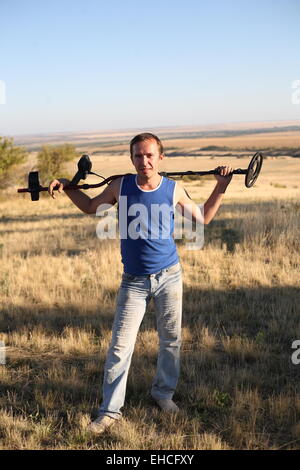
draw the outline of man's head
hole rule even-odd
[[[131,140],[130,145],[130,150],[131,158],[132,162],[136,169],[137,173],[145,178],[150,178],[154,174],[158,173],[158,166],[160,162],[164,157],[163,146],[160,140],[156,135],[149,133],[143,133],[136,136]]]
[[[152,140],[156,142],[158,148],[159,154],[163,154],[164,152],[163,146],[161,140],[155,135],[151,133],[142,133],[137,135],[131,140],[130,145],[130,149],[131,159],[133,155],[133,148],[136,143],[141,142],[150,141]]]

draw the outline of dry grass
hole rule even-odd
[[[157,340],[154,311],[151,303],[140,330],[129,376],[124,417],[107,435],[93,438],[84,429],[100,403],[103,367],[113,319],[114,303],[122,269],[117,241],[99,241],[95,234],[97,219],[80,213],[64,195],[54,201],[43,197],[37,204],[20,195],[1,202],[0,207],[0,299],[1,303],[0,338],[7,345],[7,364],[0,366],[0,449],[295,449],[300,447],[299,367],[291,364],[292,342],[300,338],[299,317],[300,296],[299,291],[299,164],[296,159],[266,160],[261,178],[253,189],[247,191],[239,177],[234,179],[216,219],[206,229],[204,250],[188,252],[182,243],[178,244],[184,275],[184,305],[181,379],[175,397],[181,409],[179,414],[168,419],[157,410],[150,399],[149,390],[156,365]],[[213,181],[192,182],[184,184],[195,200],[203,202],[212,190]],[[277,188],[269,183],[282,182],[287,188]],[[290,173],[281,173],[288,166]],[[110,175],[112,167],[106,169]]]
[[[273,149],[285,147],[292,148],[296,148],[300,146],[300,131],[281,131],[283,132],[269,133],[255,133],[247,135],[226,136],[214,137],[194,137],[193,139],[187,138],[176,138],[176,135],[171,138],[165,137],[164,140],[164,144],[165,148],[173,148],[185,150],[192,148],[198,149],[213,145],[221,147],[225,147],[233,149],[246,149],[244,148],[261,150],[272,147]],[[122,144],[116,144],[112,147],[113,151],[128,152],[127,137]],[[93,144],[85,143],[92,151],[97,151],[102,148],[96,143]],[[107,146],[105,148],[108,152],[111,147]],[[134,133],[130,136],[133,137]]]

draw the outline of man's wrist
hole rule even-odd
[[[216,188],[219,194],[220,193],[225,193],[228,185],[227,183],[218,182],[216,186]]]

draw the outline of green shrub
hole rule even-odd
[[[18,165],[22,164],[25,161],[27,154],[24,148],[15,146],[13,142],[13,138],[4,137],[0,136],[0,189],[7,187],[8,183],[12,180],[14,175],[14,171]]]
[[[64,144],[59,146],[51,146],[47,145],[43,146],[37,157],[37,162],[39,174],[39,179],[41,184],[48,184],[52,179],[67,176],[63,173],[65,164],[70,161],[74,159],[78,156],[73,145],[69,144]]]

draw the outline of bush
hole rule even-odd
[[[13,138],[4,137],[0,136],[0,189],[6,187],[13,178],[16,167],[24,162],[27,156],[27,154],[24,148],[15,146],[13,142]]]
[[[215,179],[214,175],[205,175],[201,176],[199,175],[195,175],[189,174],[191,175],[184,175],[182,176],[182,180],[183,182],[198,181],[199,185],[203,185],[205,180],[215,180]]]
[[[73,160],[78,156],[73,145],[69,144],[65,144],[58,146],[51,146],[47,145],[43,146],[37,157],[37,165],[38,165],[40,184],[49,184],[50,180],[56,178],[65,177],[67,175],[63,174],[65,162],[66,163]]]

